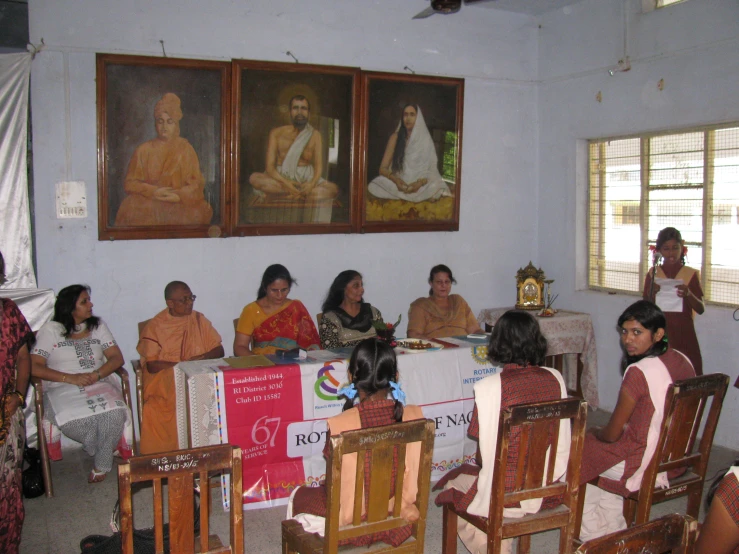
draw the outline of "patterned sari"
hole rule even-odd
[[[256,354],[273,354],[280,350],[288,350],[299,347],[304,350],[312,350],[319,349],[320,340],[316,328],[310,315],[303,304],[298,300],[293,300],[288,303],[285,308],[269,316],[262,322],[255,327],[252,336],[253,343],[252,352]]]
[[[2,414],[0,426],[0,552],[11,554],[17,553],[21,538],[21,532],[25,514],[21,493],[21,481],[23,457],[23,448],[25,441],[25,422],[22,409],[18,408],[14,414]],[[25,344],[31,344],[33,340],[32,332],[26,320],[14,302],[8,299],[0,299],[0,409],[4,411],[6,399],[16,390],[16,368],[18,352]]]

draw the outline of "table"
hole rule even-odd
[[[179,447],[186,448],[231,442],[242,447],[244,502],[246,510],[285,504],[294,487],[305,484],[315,486],[325,478],[325,461],[322,454],[327,434],[326,418],[341,413],[344,401],[335,396],[337,388],[346,381],[347,356],[319,350],[304,361],[269,367],[246,369],[229,368],[223,360],[183,362],[175,365]],[[447,339],[459,347],[414,354],[398,354],[400,381],[409,403],[422,406],[425,417],[436,420],[436,433],[432,467],[432,480],[437,480],[449,470],[474,458],[476,443],[467,438],[467,429],[474,405],[472,384],[499,370],[487,361],[485,341]],[[228,499],[224,492],[224,507]]]
[[[568,389],[581,390],[584,398],[592,408],[599,408],[597,368],[597,355],[595,337],[590,314],[561,310],[551,317],[537,317],[542,333],[548,341],[547,356],[576,355],[577,362],[582,364],[582,372],[573,368],[574,364],[566,364],[558,369],[564,369],[564,376]],[[491,328],[504,313],[512,308],[494,308],[481,310],[477,318],[481,328]]]

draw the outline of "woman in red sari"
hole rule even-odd
[[[255,354],[273,354],[278,351],[299,348],[306,350],[318,349],[320,340],[316,328],[310,315],[303,304],[298,300],[292,300],[288,298],[292,285],[296,282],[282,264],[274,264],[265,269],[256,301],[249,304],[243,309],[237,325],[234,343],[234,355],[239,356]]]
[[[13,300],[0,298],[0,409],[4,411],[0,416],[0,552],[11,554],[18,553],[21,539],[21,531],[25,515],[21,492],[21,479],[25,438],[25,423],[23,411],[27,389],[29,383],[31,366],[29,348],[33,342],[32,330]],[[5,280],[5,264],[0,252],[0,286]]]

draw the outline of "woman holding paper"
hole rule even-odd
[[[667,331],[671,347],[685,354],[691,362],[697,375],[702,375],[702,359],[693,321],[695,314],[701,314],[705,311],[699,271],[684,264],[687,249],[679,231],[671,226],[660,230],[657,238],[655,256],[662,256],[662,264],[649,271],[644,282],[643,298],[657,304],[662,308],[667,320]],[[660,279],[671,279],[681,281],[677,286],[667,288],[661,292]],[[668,306],[669,302],[676,295],[679,301],[677,310],[671,311]],[[654,286],[651,279],[656,276]]]

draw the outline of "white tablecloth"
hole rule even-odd
[[[334,359],[330,361],[309,361],[298,365],[248,369],[226,369],[224,360],[185,362],[175,365],[175,380],[177,393],[179,441],[182,448],[230,442],[241,446],[244,457],[244,500],[246,509],[284,504],[291,490],[298,484],[316,484],[325,477],[325,463],[322,453],[327,429],[325,419],[341,412],[344,402],[335,397],[336,386],[346,382],[346,359]],[[486,347],[469,342],[460,342],[463,346],[432,352],[398,355],[400,382],[407,395],[407,402],[422,406],[425,416],[436,421],[436,435],[431,479],[437,480],[447,471],[474,457],[476,444],[465,436],[474,405],[472,384],[497,371],[485,358]]]
[[[599,404],[598,387],[598,374],[597,353],[592,320],[590,314],[561,310],[551,317],[537,317],[542,333],[548,342],[547,356],[578,354],[583,366],[580,384],[584,398],[592,408],[598,408]],[[512,308],[483,309],[478,316],[478,321],[481,327],[485,329],[485,324],[493,326],[504,313]],[[576,389],[576,369],[566,364],[565,379],[568,389]]]

